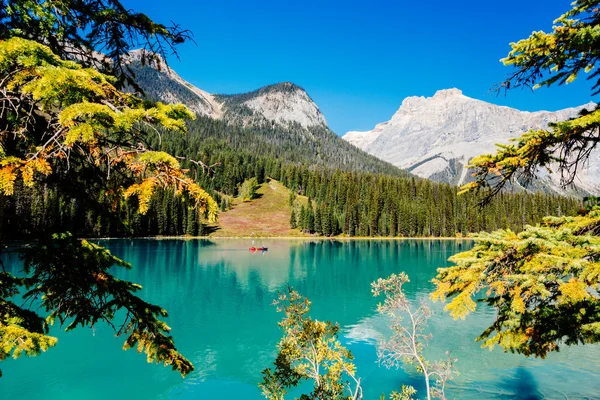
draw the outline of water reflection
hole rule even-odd
[[[406,287],[408,298],[415,300],[427,297],[436,268],[446,265],[449,256],[470,246],[470,242],[427,240],[373,241],[295,241],[273,240],[265,244],[270,250],[262,255],[249,252],[249,240],[116,240],[103,242],[116,255],[131,262],[134,269],[117,271],[118,277],[143,284],[143,297],[164,306],[170,313],[168,321],[180,350],[194,362],[196,369],[188,379],[182,380],[168,369],[145,363],[144,357],[120,350],[123,339],[113,337],[107,327],[98,327],[95,336],[89,331],[83,330],[65,334],[53,329],[61,344],[39,358],[3,363],[4,376],[0,384],[0,394],[8,393],[8,398],[85,399],[190,399],[195,398],[262,399],[257,386],[261,370],[271,364],[280,334],[277,323],[280,317],[271,304],[277,292],[289,284],[311,299],[315,318],[340,322],[345,342],[353,350],[368,400],[408,383],[422,389],[422,382],[411,370],[401,371],[381,369],[376,363],[375,342],[389,334],[387,319],[375,313],[376,300],[370,294],[370,282],[404,270],[412,280]],[[575,397],[584,393],[595,393],[593,380],[600,365],[598,348],[575,348],[550,356],[548,361],[528,360],[516,355],[481,349],[473,340],[494,317],[492,310],[482,307],[465,321],[453,321],[437,303],[431,325],[434,338],[429,353],[432,358],[442,357],[446,349],[453,349],[461,375],[451,386],[450,398],[514,398],[533,399],[565,393]],[[591,379],[580,385],[564,385],[565,377]],[[13,259],[8,267],[19,268]],[[111,384],[97,386],[99,380]]]

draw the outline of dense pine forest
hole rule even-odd
[[[306,232],[328,236],[343,234],[350,236],[451,236],[501,228],[522,229],[524,225],[539,222],[544,215],[574,214],[581,206],[580,200],[547,194],[505,193],[496,197],[483,213],[477,205],[479,197],[473,194],[458,196],[456,187],[415,178],[387,164],[380,173],[370,171],[381,166],[366,157],[350,157],[344,149],[337,151],[335,146],[327,142],[328,131],[318,140],[301,140],[309,131],[298,127],[293,131],[293,127],[242,127],[236,124],[201,117],[189,123],[188,135],[162,133],[152,135],[148,146],[176,154],[202,187],[209,191],[219,203],[222,211],[227,210],[231,197],[237,196],[240,185],[246,180],[255,177],[260,184],[272,177],[293,191],[289,203],[292,213],[290,225]],[[122,201],[114,205],[90,182],[87,193],[90,201],[78,199],[68,188],[54,185],[51,175],[44,185],[26,189],[19,183],[13,197],[1,199],[2,214],[0,232],[4,238],[28,238],[35,232],[69,231],[78,235],[97,236],[203,235],[210,231],[185,197],[179,197],[171,190],[160,190],[153,196],[149,214],[139,215],[135,201]],[[295,194],[309,197],[310,207],[295,199]],[[109,207],[92,207],[99,200]],[[357,159],[364,163],[352,165]],[[106,208],[114,210],[107,214]]]

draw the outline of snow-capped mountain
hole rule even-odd
[[[517,137],[528,130],[546,128],[549,122],[564,120],[576,116],[582,108],[594,108],[593,102],[584,106],[556,111],[523,112],[509,107],[499,106],[465,96],[459,89],[438,90],[433,97],[407,97],[389,121],[378,124],[373,130],[364,132],[352,131],[343,136],[344,139],[369,153],[421,177],[460,185],[465,183],[472,177],[465,167],[471,158],[482,154],[495,152],[497,143],[507,144],[511,138]],[[594,194],[600,193],[600,150],[595,150],[590,158],[589,163],[581,170],[575,183],[576,188]],[[550,189],[560,193],[566,192],[560,187],[560,176],[543,171],[536,187]]]
[[[143,50],[131,51],[125,61],[126,66],[134,72],[136,82],[144,91],[147,96],[155,100],[167,103],[182,103],[198,114],[204,115],[217,119],[235,120],[247,123],[251,120],[255,123],[274,123],[284,126],[291,124],[298,124],[304,128],[317,127],[327,127],[326,121],[318,107],[304,89],[292,83],[287,82],[266,86],[250,93],[227,95],[215,95],[198,88],[183,79],[158,56],[158,61],[150,64],[142,65]]]

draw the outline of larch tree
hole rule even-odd
[[[164,131],[186,132],[185,120],[195,117],[185,106],[153,103],[119,90],[118,86],[134,80],[121,61],[130,47],[141,45],[147,48],[150,59],[187,38],[185,32],[154,23],[146,16],[126,9],[116,0],[1,0],[0,19],[0,196],[12,196],[17,182],[26,186],[51,185],[58,187],[73,198],[86,204],[115,209],[129,198],[136,197],[139,214],[147,213],[154,192],[159,188],[168,188],[187,198],[198,213],[208,220],[216,220],[218,207],[212,197],[186,175],[178,160],[165,152],[155,151],[148,145],[148,137]],[[125,337],[124,349],[135,347],[147,355],[148,361],[169,365],[184,376],[194,369],[192,363],[179,353],[170,334],[170,327],[162,320],[168,313],[159,306],[148,303],[136,295],[142,286],[118,279],[109,271],[112,266],[131,268],[129,264],[113,256],[104,248],[64,232],[37,232],[36,240],[28,246],[16,248],[24,263],[22,276],[0,267],[0,361],[11,356],[36,355],[55,345],[58,340],[49,335],[49,326],[57,322],[67,330],[104,322],[114,327],[117,334]],[[19,297],[27,300],[22,304],[13,300]],[[118,311],[123,319],[115,320]]]
[[[497,309],[497,318],[478,338],[487,348],[499,345],[507,351],[542,357],[564,345],[598,343],[600,339],[600,210],[594,202],[589,202],[587,211],[578,216],[548,217],[539,226],[527,226],[520,234],[507,229],[474,235],[475,245],[473,249],[449,258],[457,265],[438,270],[434,299],[451,299],[445,308],[456,318],[463,318],[477,307],[475,298]],[[572,9],[557,19],[552,32],[535,32],[529,37],[511,45],[512,50],[502,62],[515,70],[498,90],[520,87],[536,88],[570,83],[584,73],[591,82],[593,95],[598,94],[600,89],[599,57],[600,53],[600,2],[596,0],[576,0]],[[561,174],[563,185],[571,184],[600,141],[600,109],[595,107],[570,120],[550,124],[548,129],[529,131],[510,144],[499,146],[497,153],[473,158],[469,166],[474,170],[475,181],[463,187],[464,192],[491,186],[491,197],[511,180],[518,177],[533,180],[540,168],[552,169]]]
[[[281,292],[274,303],[278,311],[286,314],[279,324],[284,334],[278,345],[278,353],[272,367],[262,371],[263,379],[259,385],[264,396],[271,400],[284,400],[289,391],[305,382],[312,382],[312,391],[299,397],[304,400],[361,400],[363,396],[361,380],[357,375],[352,353],[338,341],[339,325],[328,321],[319,321],[309,316],[311,302],[290,287],[286,292]]]

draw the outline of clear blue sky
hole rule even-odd
[[[250,91],[271,83],[290,81],[302,86],[320,107],[332,129],[340,135],[350,130],[368,130],[378,123],[389,119],[407,95],[431,96],[439,89],[458,87],[468,96],[525,110],[554,110],[586,103],[591,100],[590,84],[582,79],[564,87],[538,90],[534,92],[517,90],[499,98],[487,92],[511,71],[498,61],[510,51],[509,43],[526,37],[534,30],[550,30],[554,19],[570,8],[570,0],[480,0],[386,1],[338,2],[322,0],[287,1],[175,0],[124,0],[124,4],[163,23],[175,22],[192,31],[198,46],[188,42],[178,48],[181,61],[170,57],[170,65],[185,79],[210,93],[238,93]]]

